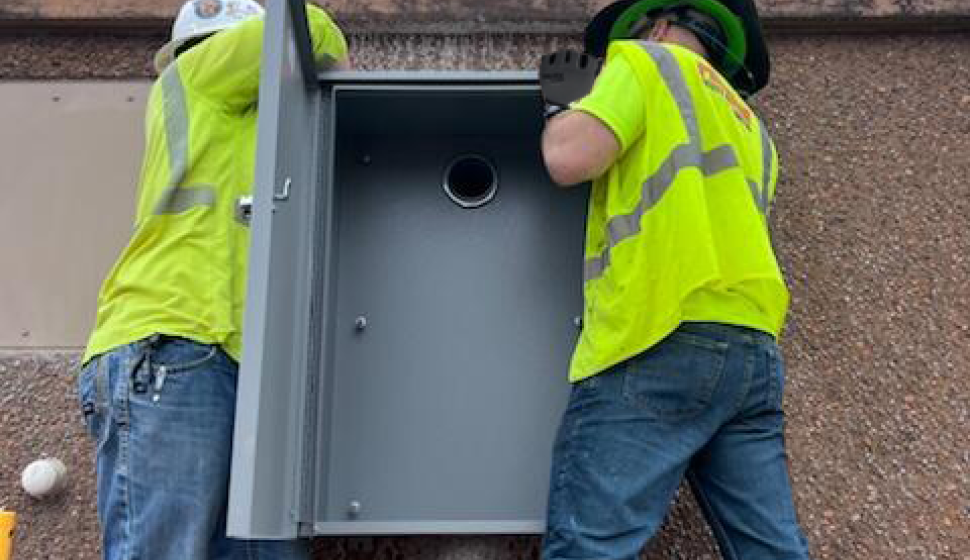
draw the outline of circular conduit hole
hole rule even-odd
[[[466,209],[472,209],[481,207],[493,200],[498,189],[498,175],[497,170],[490,160],[482,156],[472,154],[457,157],[446,168],[443,180],[443,188],[448,197],[457,205]]]

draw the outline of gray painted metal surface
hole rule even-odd
[[[533,91],[537,91],[538,71],[462,71],[416,70],[414,71],[375,71],[371,72],[349,71],[337,71],[318,74],[319,78],[324,85],[336,86],[349,84],[359,89],[368,84],[383,86],[419,85],[424,87],[436,84],[454,86],[460,84],[472,84],[478,87],[485,87],[489,84],[498,85],[504,89],[516,84],[524,86]]]
[[[304,497],[312,493],[312,466],[304,465],[307,420],[316,410],[306,406],[307,393],[312,391],[314,380],[307,362],[313,354],[309,336],[312,262],[310,249],[318,167],[310,164],[322,157],[315,144],[320,94],[306,87],[298,61],[292,53],[293,22],[283,2],[271,2],[268,7],[260,89],[259,135],[253,212],[243,358],[240,370],[229,507],[228,526],[229,535],[256,538],[292,538],[302,531],[298,522],[308,518],[311,505]]]
[[[421,533],[539,533],[543,524],[551,444],[568,389],[565,376],[577,330],[573,319],[581,312],[582,239],[586,200],[583,190],[562,191],[549,184],[537,150],[541,120],[536,92],[517,89],[472,91],[431,84],[424,90],[356,90],[347,85],[336,92],[338,157],[334,184],[337,219],[336,313],[332,318],[332,368],[320,373],[331,378],[332,392],[321,395],[320,407],[331,419],[325,427],[330,460],[317,509],[317,532],[328,534]],[[499,174],[495,199],[478,209],[465,209],[451,201],[442,187],[447,166],[465,153],[491,160]]]
[[[565,375],[581,309],[582,245],[586,192],[557,190],[548,180],[540,158],[541,107],[535,73],[338,73],[320,76],[319,89],[305,88],[285,4],[271,3],[267,23],[244,355],[240,378],[228,532],[243,538],[285,538],[303,534],[539,533],[542,529],[552,440],[568,391]],[[466,155],[483,158],[497,170],[497,192],[486,205],[468,210],[449,198],[444,182],[461,191],[493,182],[474,166],[448,179],[449,165]]]

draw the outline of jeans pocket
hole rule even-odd
[[[149,356],[147,360],[148,369],[136,371],[132,374],[143,383],[135,393],[141,395],[150,394],[153,401],[158,402],[163,392],[180,392],[186,388],[188,383],[192,383],[193,374],[205,370],[227,371],[228,358],[222,351],[219,345],[202,343],[181,337],[159,336],[155,341],[151,342],[148,350]]]
[[[78,398],[86,430],[89,436],[99,445],[104,438],[105,432],[104,426],[107,413],[107,386],[103,364],[104,357],[96,357],[83,366],[78,374],[77,385]]]
[[[220,352],[219,346],[214,344],[205,344],[184,338],[163,336],[152,350],[150,360],[152,366],[156,371],[163,366],[167,375],[182,374],[206,366],[218,356]]]
[[[695,418],[710,406],[715,391],[722,376],[729,347],[728,343],[689,333],[675,332],[655,346],[628,362],[624,387],[624,397],[649,417],[665,420],[680,421]]]

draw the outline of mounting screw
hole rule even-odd
[[[367,319],[363,316],[358,316],[355,321],[355,329],[358,331],[364,331],[367,327]]]
[[[364,154],[362,155],[361,155],[359,160],[361,164],[365,165],[369,165],[373,162],[372,157],[370,154]]]
[[[581,329],[583,326],[583,320],[581,316],[576,316],[573,318],[573,322],[574,326],[578,329]]]
[[[348,516],[354,518],[358,517],[361,511],[362,507],[361,503],[356,500],[352,500],[348,505],[348,511],[347,509]]]

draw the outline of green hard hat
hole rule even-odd
[[[679,8],[691,8],[712,17],[719,24],[726,40],[725,51],[720,60],[712,61],[719,71],[727,77],[734,87],[749,95],[763,88],[768,83],[770,75],[770,56],[763,34],[757,10],[753,0],[620,0],[605,7],[593,19],[585,32],[585,49],[587,53],[600,57],[605,56],[610,40],[632,39],[632,29],[643,16],[654,12],[671,10]]]

